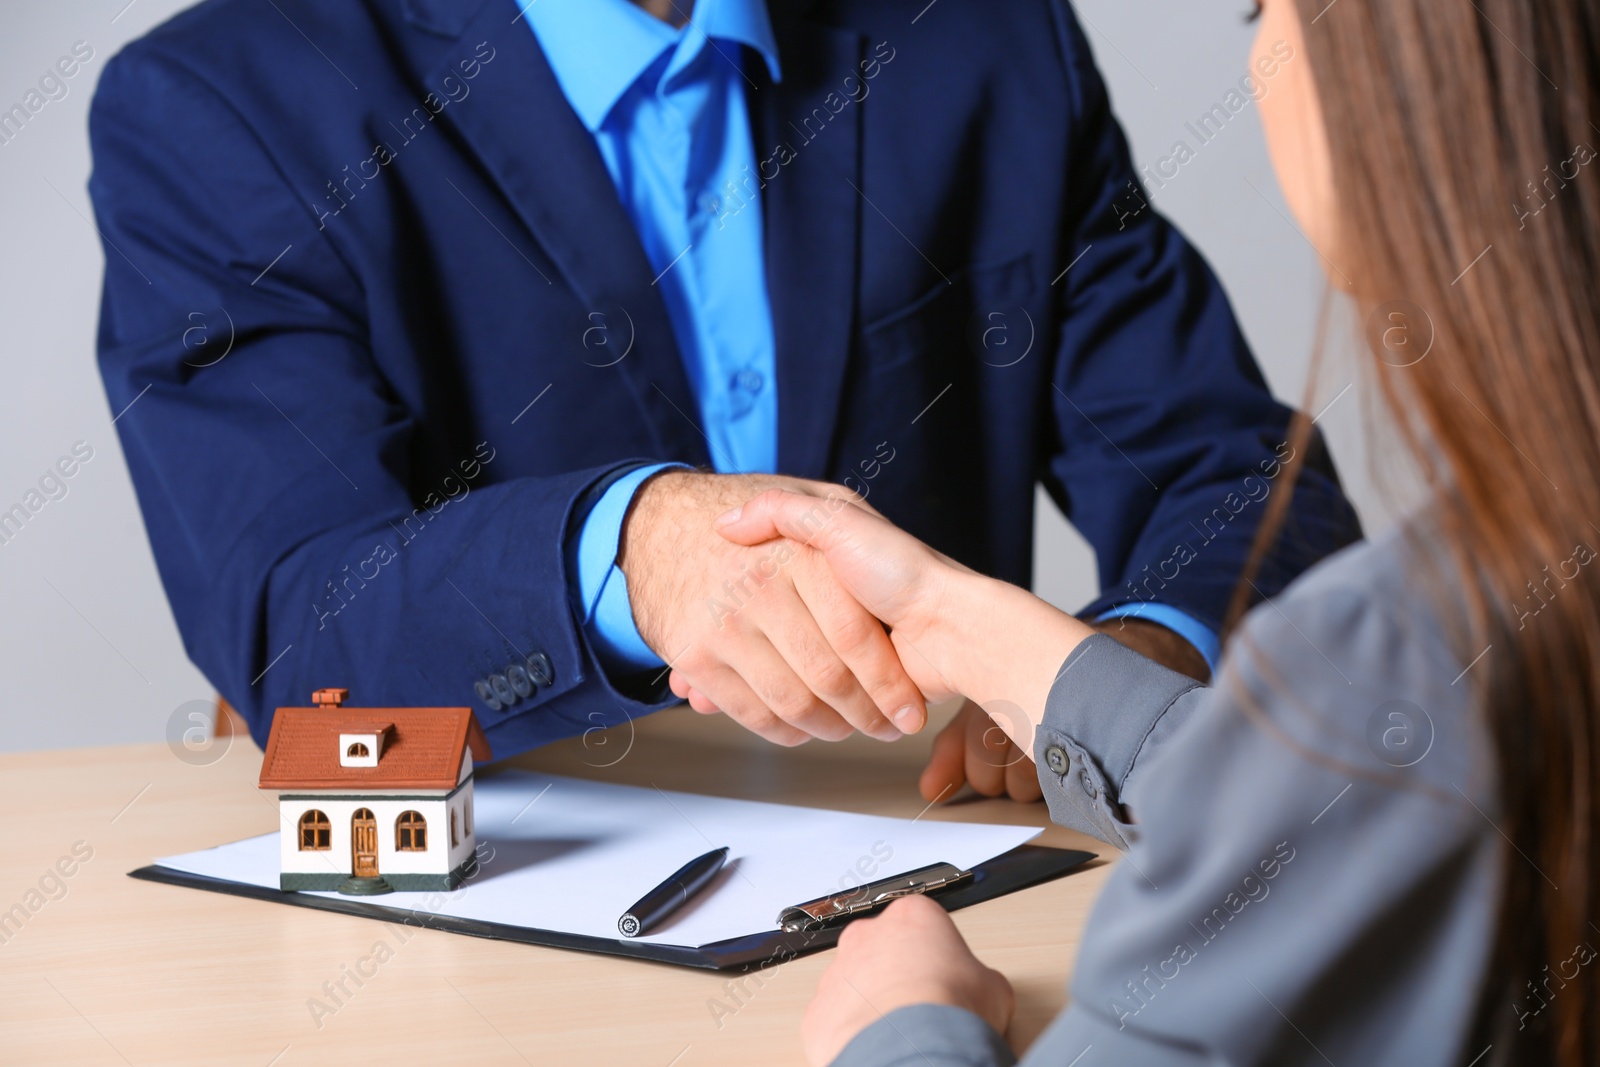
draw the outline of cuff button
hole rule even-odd
[[[487,679],[489,686],[497,700],[509,707],[517,702],[516,694],[505,675],[498,673],[490,675]]]
[[[479,679],[474,684],[475,693],[491,710],[498,711],[505,707],[496,697],[487,680]]]
[[[518,663],[513,663],[506,668],[505,675],[513,690],[518,698],[527,698],[533,693],[534,683],[526,667]]]
[[[1098,797],[1099,790],[1086,767],[1080,771],[1080,780],[1085,794],[1092,799]]]
[[[1058,745],[1052,745],[1046,748],[1045,755],[1046,764],[1052,772],[1058,775],[1063,775],[1067,772],[1069,765],[1069,758],[1064,749]]]
[[[553,666],[548,656],[543,651],[536,651],[531,655],[527,657],[527,668],[534,684],[540,688],[548,688],[554,683]]]

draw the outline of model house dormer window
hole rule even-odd
[[[381,760],[383,741],[391,728],[386,724],[359,728],[351,727],[340,731],[338,738],[340,765],[344,767],[365,768],[376,768]]]

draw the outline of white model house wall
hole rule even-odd
[[[476,849],[471,821],[472,785],[470,780],[449,795],[441,791],[359,795],[330,791],[324,795],[309,790],[280,797],[281,830],[280,841],[281,870],[286,873],[350,875],[352,868],[352,820],[356,811],[364,808],[372,812],[376,823],[378,875],[445,874],[466,863]],[[397,848],[397,819],[406,811],[417,811],[427,821],[426,851],[402,851]],[[324,850],[300,850],[300,818],[311,809],[325,813],[330,825],[329,849]],[[455,843],[451,845],[451,813],[455,815]]]

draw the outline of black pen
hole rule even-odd
[[[622,915],[618,922],[619,932],[626,937],[634,937],[647,932],[684,905],[709,883],[722,867],[729,851],[726,846],[707,853],[691,861],[649,892]]]

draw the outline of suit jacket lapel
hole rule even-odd
[[[864,41],[860,34],[786,17],[772,3],[783,81],[773,85],[762,62],[747,63],[747,71],[759,87],[749,94],[757,166],[763,181],[767,281],[775,331],[779,388],[779,462],[782,473],[821,478],[829,471],[842,385],[850,353],[855,306],[858,232],[861,206],[858,148],[862,103],[847,99],[843,84],[863,57]]]
[[[462,27],[425,83],[432,91],[487,39],[496,52],[474,80],[472,96],[446,107],[441,115],[468,142],[522,222],[554,261],[589,310],[605,315],[613,343],[631,329],[632,350],[611,367],[595,369],[597,374],[621,373],[650,427],[661,457],[703,464],[709,461],[706,441],[670,323],[647,258],[591,135],[570,107],[535,38],[511,0],[408,0],[406,18],[419,30],[437,35]]]

